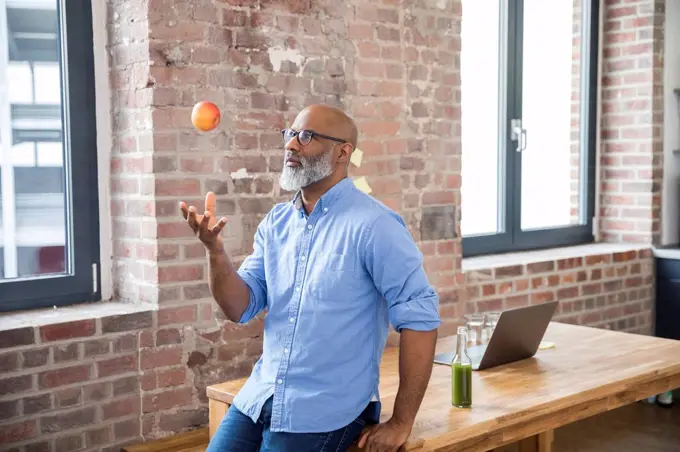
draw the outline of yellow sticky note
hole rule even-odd
[[[351,156],[350,161],[354,166],[360,167],[361,165],[362,160],[363,156],[363,151],[362,151],[358,148],[356,148],[353,152]]]
[[[555,346],[555,344],[553,342],[545,341],[541,341],[541,342],[539,345],[539,349],[542,350],[552,348],[556,347]]]
[[[366,180],[367,179],[363,176],[359,178],[354,180],[354,184],[357,188],[365,193],[370,194],[372,191]]]

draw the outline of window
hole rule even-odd
[[[597,79],[598,2],[594,0],[523,0],[495,1],[463,0],[461,42],[462,186],[461,227],[464,256],[571,245],[593,240],[595,165],[595,114]]]
[[[0,311],[58,306],[99,299],[99,250],[93,46],[91,5],[89,0],[0,0]]]

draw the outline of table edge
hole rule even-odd
[[[466,428],[430,437],[410,437],[408,442],[414,449],[418,449],[429,446],[431,442],[438,443],[449,439],[455,441],[451,445],[474,440],[483,436],[491,436],[510,428],[533,423],[538,419],[557,415],[561,412],[565,412],[585,404],[600,402],[606,408],[591,415],[621,406],[628,402],[610,404],[610,399],[615,399],[638,387],[661,382],[666,379],[670,382],[676,380],[680,388],[680,362],[670,364],[660,369],[651,370],[644,373],[613,381],[601,386],[541,403],[518,413],[514,413],[483,421]],[[221,384],[231,384],[236,385],[240,382],[244,382],[248,379],[238,379],[232,381],[209,386],[205,389],[209,399],[228,404],[232,403],[236,394],[215,387]],[[645,398],[652,394],[643,394],[630,401],[631,403]],[[455,434],[455,438],[448,437]]]

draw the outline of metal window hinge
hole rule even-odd
[[[92,267],[92,279],[93,287],[92,294],[97,293],[98,289],[98,264],[93,262]]]

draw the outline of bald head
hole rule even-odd
[[[329,105],[315,104],[304,108],[296,117],[294,122],[289,130],[284,132],[285,149],[284,164],[280,180],[280,185],[284,190],[292,191],[313,186],[327,188],[347,176],[349,168],[351,156],[357,144],[358,138],[357,126],[349,115],[340,109]],[[288,134],[292,131],[300,134]]]
[[[358,140],[358,130],[354,121],[346,112],[339,108],[333,106],[321,104],[315,104],[304,108],[299,114],[295,122],[296,126],[299,122],[305,122],[307,127],[312,129],[319,133],[329,135],[346,141],[352,144],[352,148],[356,148]]]

